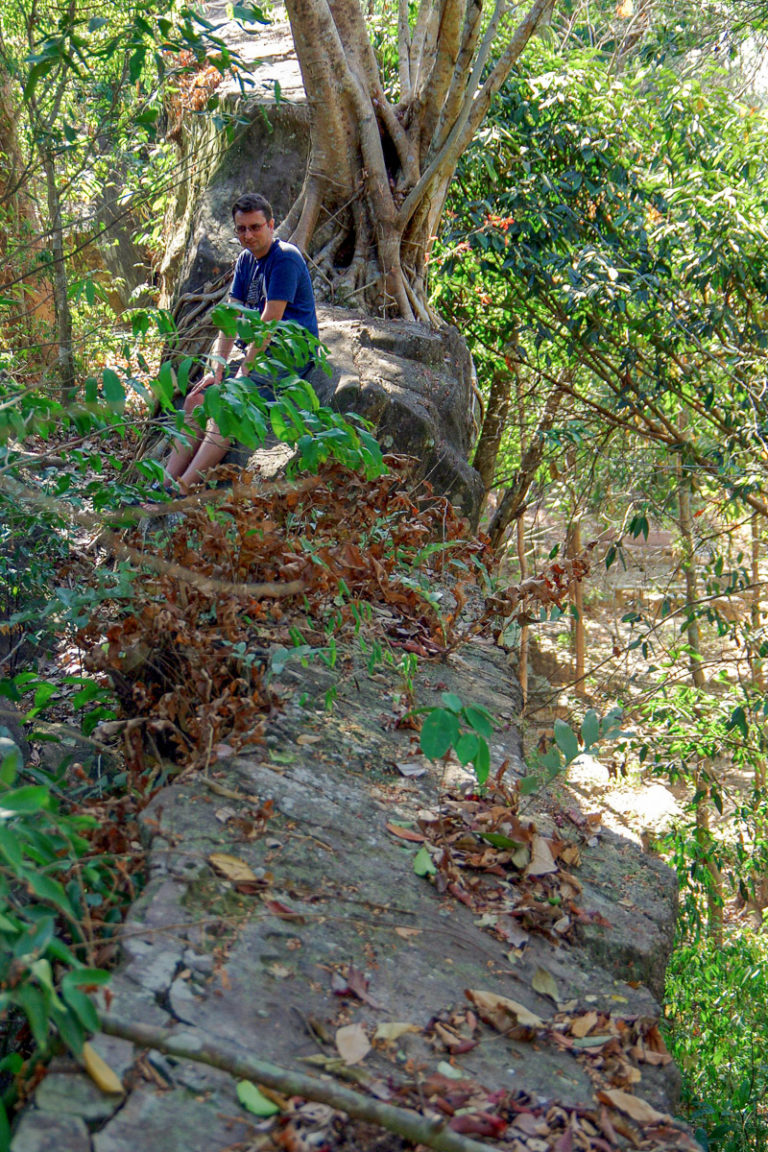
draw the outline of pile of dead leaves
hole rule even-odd
[[[448,501],[407,491],[407,463],[388,457],[389,473],[372,482],[337,465],[327,465],[319,475],[299,482],[256,487],[247,474],[230,491],[210,493],[208,499],[185,502],[181,523],[164,531],[164,516],[156,533],[145,537],[135,530],[122,545],[138,564],[133,607],[116,621],[95,617],[78,636],[90,670],[107,674],[129,723],[125,730],[126,753],[134,774],[144,769],[144,756],[173,757],[191,763],[203,761],[220,742],[235,748],[262,740],[265,717],[279,704],[267,678],[270,647],[298,642],[322,648],[330,638],[354,632],[372,605],[387,608],[379,625],[387,642],[427,655],[445,652],[454,639],[457,613],[475,579],[476,561],[490,561],[486,543],[471,536]],[[444,613],[430,590],[440,578],[451,587],[450,603]]]
[[[582,885],[572,870],[581,861],[579,844],[556,834],[543,836],[533,821],[520,816],[517,787],[507,785],[500,774],[483,796],[448,795],[437,811],[423,810],[418,817],[419,830],[388,826],[391,833],[428,846],[435,869],[433,880],[439,892],[446,892],[472,909],[480,918],[480,924],[515,949],[523,949],[532,931],[555,941],[570,938],[577,922],[605,922],[595,913],[587,911],[579,901]],[[587,831],[590,836],[595,829],[590,825]]]

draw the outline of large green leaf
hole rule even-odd
[[[420,738],[420,749],[429,758],[435,760],[442,758],[457,742],[459,735],[459,724],[457,716],[451,711],[440,708],[436,708],[428,713],[423,723]]]

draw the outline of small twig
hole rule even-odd
[[[172,1030],[127,1021],[111,1013],[101,1013],[101,1027],[105,1033],[169,1055],[220,1069],[239,1079],[245,1079],[279,1092],[286,1096],[296,1096],[325,1104],[354,1118],[363,1120],[439,1152],[488,1152],[489,1145],[462,1136],[448,1129],[444,1118],[433,1120],[409,1110],[365,1097],[349,1088],[248,1056],[239,1056],[233,1051],[203,1038],[190,1029],[175,1037]]]

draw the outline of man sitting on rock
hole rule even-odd
[[[237,260],[228,302],[260,310],[263,322],[294,321],[317,338],[318,330],[313,290],[307,266],[299,249],[274,237],[275,224],[270,203],[260,194],[248,193],[239,197],[232,208],[235,233],[243,249]],[[166,475],[183,493],[199,481],[204,473],[222,460],[231,442],[222,436],[210,420],[204,434],[195,423],[187,424],[187,442],[175,447],[166,465]],[[220,332],[212,348],[210,359],[211,370],[188,392],[183,410],[189,415],[202,403],[207,387],[222,382],[235,340]],[[261,396],[274,401],[275,376],[256,370],[250,371],[251,364],[267,345],[266,341],[244,346],[244,358],[237,368],[236,377],[250,377]],[[298,374],[305,378],[315,365],[311,358]]]

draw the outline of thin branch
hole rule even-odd
[[[188,1029],[179,1035],[174,1035],[172,1030],[127,1021],[114,1014],[105,1012],[100,1017],[102,1030],[107,1034],[127,1040],[142,1048],[150,1048],[172,1056],[217,1068],[238,1079],[247,1080],[283,1094],[323,1103],[356,1119],[360,1119],[439,1152],[488,1152],[488,1145],[462,1136],[447,1128],[445,1119],[431,1119],[409,1110],[365,1097],[351,1089],[328,1080],[290,1070],[266,1061],[243,1055],[196,1035]]]

